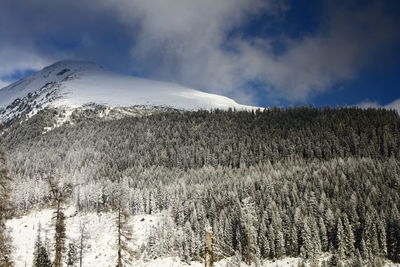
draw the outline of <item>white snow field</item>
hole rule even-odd
[[[172,83],[163,82],[112,73],[91,62],[73,61],[60,61],[34,74],[12,84],[0,89],[0,108],[5,108],[12,103],[17,98],[21,99],[30,95],[31,98],[35,98],[35,104],[39,104],[43,107],[50,105],[55,107],[64,105],[72,107],[81,106],[88,103],[92,103],[103,104],[109,106],[115,106],[126,107],[138,105],[151,106],[161,106],[187,110],[208,109],[222,109],[233,108],[241,110],[246,109],[254,109],[254,107],[239,104],[227,97],[203,92]]]

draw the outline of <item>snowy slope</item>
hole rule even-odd
[[[250,110],[255,107],[242,105],[227,97],[206,93],[176,84],[156,81],[117,74],[105,70],[101,67],[92,62],[70,61],[60,61],[26,78],[12,84],[0,90],[0,119],[6,120],[24,114],[36,111],[48,106],[56,107],[65,106],[75,108],[89,103],[93,103],[115,107],[127,107],[139,105],[152,107],[156,106],[169,107],[186,110],[209,109],[225,109],[230,108]]]

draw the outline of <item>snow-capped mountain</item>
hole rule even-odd
[[[0,119],[6,121],[24,114],[35,112],[48,106],[55,107],[65,106],[74,108],[90,103],[94,103],[107,106],[115,107],[146,106],[150,107],[157,106],[188,110],[209,109],[225,109],[229,108],[242,109],[253,109],[254,107],[242,105],[229,98],[219,95],[206,93],[176,84],[145,79],[113,73],[106,70],[92,62],[72,61],[60,61],[37,72],[0,90]]]

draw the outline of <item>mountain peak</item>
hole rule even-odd
[[[41,72],[52,71],[60,70],[64,69],[68,69],[71,71],[95,70],[99,70],[104,69],[96,63],[94,62],[88,61],[68,60],[61,60],[63,61],[58,61],[44,68]]]
[[[122,75],[107,71],[95,63],[86,61],[74,61],[68,60],[57,62],[35,73],[0,90],[0,120],[10,120],[25,114],[35,112],[49,106],[55,107],[64,106],[75,108],[89,103],[93,103],[113,107],[119,107],[146,106],[150,107],[159,106],[187,110],[210,109],[226,109],[230,108],[250,110],[256,108],[239,104],[227,97],[203,92],[176,84]]]
[[[62,60],[64,61],[59,61],[52,64],[44,68],[40,71],[36,73],[38,77],[39,76],[46,78],[53,76],[64,76],[62,77],[70,76],[73,74],[84,72],[93,71],[100,71],[105,70],[95,62],[87,61]],[[59,77],[54,77],[53,80],[58,80]]]

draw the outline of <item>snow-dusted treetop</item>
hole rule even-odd
[[[151,106],[162,106],[188,110],[207,109],[225,109],[229,108],[242,109],[253,109],[254,107],[242,105],[227,97],[203,92],[172,83],[163,82],[112,73],[92,62],[72,61],[60,61],[32,75],[14,83],[0,90],[0,109],[8,107],[15,110],[17,106],[21,109],[21,102],[30,104],[31,109],[39,109],[48,106],[56,107],[61,106],[78,107],[89,103],[93,103],[111,106],[125,107],[138,105]]]

